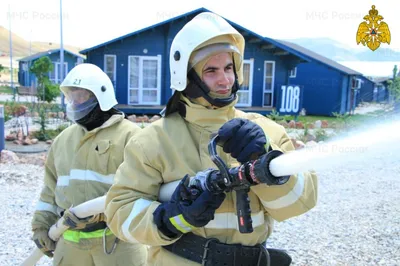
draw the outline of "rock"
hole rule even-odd
[[[162,117],[158,115],[154,115],[149,121],[149,122],[153,122],[158,120]]]
[[[46,159],[46,154],[44,153],[40,154],[21,154],[20,157],[20,163],[23,164],[30,164],[35,165],[44,166]]]
[[[319,120],[318,120],[314,122],[315,129],[316,128],[318,128],[316,129],[321,128],[321,126],[322,122]]]
[[[295,125],[297,129],[304,129],[304,127],[303,123],[299,121],[300,122],[296,122]]]
[[[12,142],[17,145],[21,145],[22,144],[21,140],[17,140],[17,139]]]
[[[136,122],[137,122],[136,114],[135,116],[134,114],[129,116],[128,115],[128,120],[135,123]]]
[[[308,123],[310,124],[307,124],[307,128],[310,129],[314,129],[315,127],[316,126],[312,123]]]
[[[64,112],[58,112],[57,116],[58,114],[58,118],[63,119],[65,118],[65,116]]]
[[[291,120],[288,125],[290,129],[291,128],[295,128],[296,126],[296,122],[293,120]]]
[[[20,130],[17,134],[17,139],[21,141],[24,139],[24,135],[22,131]]]
[[[46,144],[52,144],[52,140],[48,140],[47,139]]]
[[[3,150],[1,151],[0,162],[3,163],[19,163],[20,161],[20,160],[17,155],[13,152],[8,150]]]
[[[149,117],[146,115],[144,115],[142,119],[143,122],[148,123],[149,121]]]
[[[321,128],[328,128],[329,125],[327,120],[322,120],[321,123]]]
[[[31,140],[32,145],[33,144],[36,144],[40,141],[38,139],[34,138],[32,139]]]
[[[6,142],[7,141],[13,141],[17,139],[17,134],[16,133],[12,133],[8,135],[5,137]]]
[[[29,138],[25,138],[22,142],[22,145],[32,145],[32,143],[30,139]]]

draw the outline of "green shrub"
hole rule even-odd
[[[316,128],[314,132],[316,139],[317,142],[321,141],[325,141],[329,139],[329,136],[326,130],[322,128],[318,128],[317,130]]]

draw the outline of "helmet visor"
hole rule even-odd
[[[76,122],[84,117],[88,114],[95,108],[98,103],[97,99],[93,96],[86,101],[82,103],[68,101],[66,108],[67,117],[72,121]]]
[[[91,98],[96,96],[90,91],[85,89],[73,87],[66,87],[68,88],[63,88],[63,92],[68,103],[73,104],[81,104],[89,100]]]

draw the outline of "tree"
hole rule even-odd
[[[1,76],[1,72],[5,69],[0,63],[0,78]]]
[[[30,70],[36,77],[38,81],[38,92],[37,96],[39,100],[46,101],[50,103],[60,94],[59,86],[55,84],[52,84],[48,77],[48,73],[52,71],[54,67],[49,57],[46,56],[39,59],[31,66]]]
[[[393,95],[394,99],[395,112],[400,112],[400,78],[398,70],[397,65],[395,65],[393,71],[393,76],[392,80],[389,80],[388,83],[389,84],[388,88],[390,92],[391,95]]]

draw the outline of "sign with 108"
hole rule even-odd
[[[302,102],[303,90],[297,85],[283,85],[282,84],[280,94],[279,92],[280,104],[279,113],[289,115],[298,115],[302,108]]]

